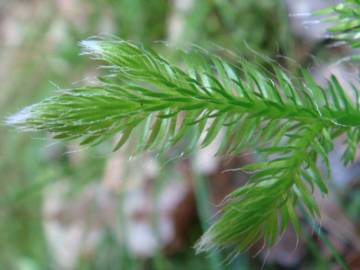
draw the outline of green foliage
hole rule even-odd
[[[253,59],[254,55],[250,49],[269,55],[278,54],[279,52],[288,50],[291,42],[288,35],[287,28],[287,14],[284,10],[284,3],[281,1],[271,1],[263,0],[251,1],[247,0],[239,1],[225,1],[212,0],[208,1],[193,1],[193,6],[190,11],[186,13],[185,18],[186,28],[179,42],[186,45],[192,42],[208,48],[209,44],[209,39],[218,46],[223,46],[247,58]],[[267,15],[272,13],[272,17]],[[208,25],[212,27],[205,27]]]
[[[346,1],[331,7],[321,10],[316,14],[321,15],[327,15],[325,21],[326,21],[332,24],[328,29],[329,32],[333,38],[343,41],[349,44],[352,48],[356,49],[360,48],[360,0],[346,0]],[[350,58],[353,60],[360,61],[360,55],[357,53]]]
[[[90,40],[82,42],[84,53],[107,63],[104,67],[106,74],[99,78],[99,84],[61,91],[56,95],[28,107],[7,119],[7,123],[25,130],[42,130],[52,133],[56,138],[67,140],[80,139],[83,145],[97,144],[117,134],[121,135],[114,149],[118,149],[130,139],[137,143],[137,151],[163,151],[182,142],[187,142],[188,150],[193,149],[196,145],[207,146],[219,136],[222,142],[218,152],[222,154],[235,154],[247,149],[255,149],[265,160],[242,168],[252,174],[249,183],[230,194],[220,216],[200,240],[196,248],[201,251],[233,244],[240,253],[257,240],[263,239],[267,246],[272,246],[290,222],[298,233],[300,227],[295,212],[295,205],[299,200],[311,215],[315,216],[320,213],[311,194],[315,187],[325,194],[327,189],[316,163],[318,155],[329,170],[327,157],[334,140],[342,134],[348,135],[345,142],[348,146],[342,158],[346,164],[354,159],[356,145],[359,141],[360,105],[351,101],[335,77],[330,78],[327,88],[320,87],[307,72],[303,71],[303,79],[292,79],[277,65],[269,63],[272,67],[271,74],[243,60],[237,66],[233,66],[220,59],[200,50],[183,54],[181,65],[174,65],[150,49],[121,40]],[[355,100],[358,101],[358,92],[354,90]]]

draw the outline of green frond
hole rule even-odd
[[[332,37],[336,39],[347,43],[355,49],[360,48],[360,0],[346,0],[341,3],[327,8],[319,11],[315,14],[322,15],[327,15],[325,21],[326,21],[332,24],[328,29],[329,33]],[[358,61],[360,60],[360,55],[357,53],[350,59]]]
[[[82,43],[85,54],[106,62],[104,76],[100,77],[97,85],[81,87],[63,91],[23,110],[7,119],[7,123],[25,130],[41,130],[49,132],[59,139],[67,140],[80,139],[82,144],[96,144],[116,135],[121,135],[115,146],[115,150],[121,147],[130,139],[137,143],[136,151],[163,151],[180,143],[192,150],[196,145],[207,146],[220,135],[222,143],[217,151],[221,154],[236,154],[247,148],[254,148],[265,161],[243,168],[252,172],[249,183],[231,194],[219,218],[201,240],[198,245],[199,251],[231,244],[236,245],[236,251],[242,251],[258,239],[262,239],[271,247],[290,221],[298,231],[299,226],[294,209],[297,202],[302,202],[310,214],[318,216],[318,209],[311,195],[313,188],[317,188],[323,193],[328,192],[316,164],[319,156],[329,171],[327,157],[332,148],[333,140],[343,134],[347,134],[347,149],[344,155],[344,163],[352,162],[359,137],[360,113],[358,104],[350,99],[334,76],[325,88],[317,84],[308,72],[303,71],[302,79],[292,79],[279,67],[274,64],[270,73],[243,60],[235,67],[220,59],[200,50],[183,54],[183,63],[172,64],[152,50],[121,40],[90,40]]]
[[[311,153],[313,151],[311,145],[319,136],[320,127],[314,126],[312,127],[300,127],[295,131],[299,136],[291,136],[292,132],[288,133],[288,138],[282,147],[262,149],[270,154],[279,154],[269,161],[257,163],[246,166],[242,169],[252,171],[249,183],[230,194],[221,216],[203,236],[197,245],[198,251],[206,250],[232,244],[236,246],[236,252],[242,252],[257,240],[263,240],[265,245],[270,246],[274,245],[278,235],[283,233],[291,221],[295,230],[299,234],[299,225],[293,205],[299,199],[312,215],[319,216],[319,210],[311,194],[313,184],[317,185],[322,191],[326,193],[326,188],[320,177],[314,180],[320,174],[315,165],[316,159]]]

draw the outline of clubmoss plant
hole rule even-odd
[[[137,141],[137,151],[153,151],[160,152],[186,141],[189,151],[199,144],[204,148],[220,135],[222,143],[218,150],[218,154],[235,155],[249,148],[256,152],[265,160],[241,168],[250,173],[250,181],[227,196],[221,215],[198,242],[197,249],[201,251],[232,245],[237,253],[243,251],[256,241],[261,239],[270,248],[291,222],[297,234],[301,228],[294,208],[300,201],[311,216],[319,216],[319,209],[311,193],[316,188],[326,195],[327,186],[317,165],[319,157],[329,172],[328,152],[332,150],[334,140],[344,135],[347,148],[342,157],[345,164],[351,163],[354,159],[357,145],[360,139],[360,103],[358,90],[353,86],[353,94],[350,98],[335,76],[331,76],[326,87],[319,86],[306,70],[301,70],[302,78],[292,78],[282,68],[270,62],[271,70],[267,71],[242,59],[236,67],[218,57],[198,49],[191,53],[183,53],[183,63],[174,64],[150,49],[123,40],[93,39],[81,42],[83,53],[106,63],[104,75],[100,77],[97,84],[62,91],[9,117],[6,122],[23,130],[37,130],[49,132],[57,139],[68,140],[80,139],[82,145],[93,145],[120,134],[114,150],[120,149],[129,139]],[[346,21],[343,27],[330,28],[341,39],[351,31],[351,45],[357,48],[359,31],[359,1],[347,1],[342,5],[325,11],[335,13],[338,23]],[[349,29],[347,20],[357,24]]]

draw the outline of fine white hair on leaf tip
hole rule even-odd
[[[213,241],[212,235],[208,232],[206,232],[200,239],[196,244],[195,247],[197,255],[198,254],[202,252],[207,251],[211,248]]]
[[[27,107],[26,107],[14,114],[6,118],[5,121],[6,125],[16,125],[23,124],[29,119],[32,117],[32,110],[31,110],[33,106],[29,106]]]
[[[86,53],[101,53],[102,51],[102,47],[100,46],[100,42],[95,40],[84,40],[80,42],[81,47],[82,46],[84,50],[83,52]]]

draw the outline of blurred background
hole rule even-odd
[[[0,269],[32,270],[53,269],[212,269],[339,269],[330,250],[335,247],[337,254],[343,256],[352,269],[360,269],[360,192],[359,185],[360,171],[358,162],[346,169],[340,161],[342,146],[340,141],[331,155],[332,178],[328,179],[331,194],[325,198],[316,195],[323,217],[315,225],[300,213],[303,230],[299,240],[290,228],[272,251],[265,250],[258,244],[233,260],[228,260],[228,250],[206,254],[195,254],[193,247],[196,241],[213,220],[225,195],[246,182],[246,175],[233,169],[250,162],[253,158],[249,153],[233,158],[214,157],[217,142],[188,156],[177,150],[167,156],[157,156],[149,153],[134,157],[122,151],[111,153],[111,141],[93,148],[83,148],[74,143],[67,144],[55,141],[45,134],[21,134],[1,124],[0,132]],[[299,64],[309,68],[321,84],[332,72],[345,84],[356,80],[357,74],[353,66],[335,63],[346,52],[346,48],[330,46],[326,36],[326,25],[306,14],[335,2],[322,0],[287,1],[283,0],[16,0],[0,0],[0,119],[4,118],[24,106],[50,95],[59,88],[69,88],[93,81],[100,72],[96,63],[80,55],[79,41],[98,34],[113,35],[126,39],[143,42],[176,61],[176,51],[168,48],[190,48],[194,43],[233,62],[229,49],[237,55],[263,65],[270,56],[295,75]]]

